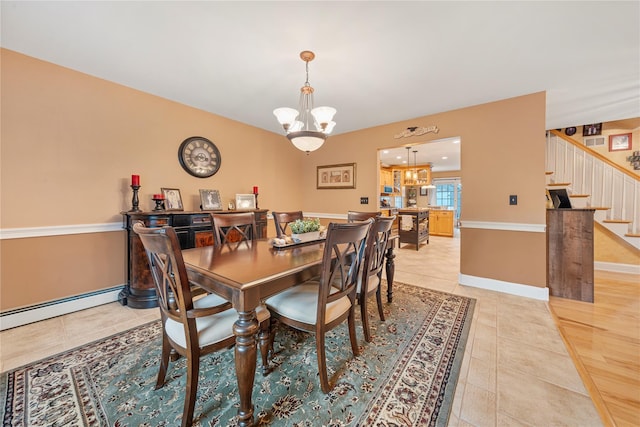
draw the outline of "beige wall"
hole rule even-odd
[[[1,54],[1,94],[2,98],[0,224],[1,229],[121,222],[120,211],[130,209],[132,193],[129,186],[131,173],[141,175],[140,206],[147,211],[154,206],[150,196],[162,187],[180,188],[186,211],[199,207],[199,189],[218,189],[225,204],[237,194],[251,192],[253,184],[260,187],[259,206],[285,210],[299,208],[300,178],[305,154],[295,149],[281,136],[119,85],[2,49]],[[124,232],[86,234],[72,238],[68,236],[27,239],[0,240],[0,309],[4,310],[106,288],[126,282]],[[211,178],[201,179],[188,175],[178,163],[177,150],[182,140],[195,135],[206,137],[214,142],[222,152],[221,170]],[[102,248],[96,252],[86,247]]]
[[[119,286],[125,282],[126,272],[126,256],[124,252],[126,237],[125,232],[107,232],[8,240],[2,240],[2,281],[1,290],[2,310],[31,305],[38,303],[86,293],[91,291]]]
[[[378,149],[418,144],[449,137],[461,136],[461,174],[463,189],[461,216],[462,222],[470,221],[545,225],[544,187],[545,183],[545,93],[529,95],[438,114],[334,136],[322,148],[304,160],[308,170],[314,171],[318,165],[357,162],[357,188],[353,190],[315,190],[315,173],[305,173],[305,211],[343,213],[347,210],[375,210],[378,197]],[[545,233],[511,232],[481,229],[482,245],[470,241],[480,232],[463,228],[461,232],[461,274],[476,276],[541,287],[546,287]],[[397,140],[393,136],[409,126],[432,126],[439,127],[439,133]],[[513,254],[523,254],[521,258],[513,259],[509,267],[511,271],[505,274],[504,251]],[[508,202],[510,194],[518,194],[518,206],[510,206]],[[366,207],[358,203],[361,196],[368,196],[373,203]]]
[[[302,172],[298,162],[306,155],[293,148],[281,136],[170,101],[2,49],[2,228],[101,223],[120,220],[119,212],[131,208],[130,175],[141,175],[140,204],[144,210],[154,206],[150,196],[164,187],[180,188],[186,211],[199,207],[199,188],[218,189],[225,204],[238,193],[250,193],[254,185],[260,186],[260,204],[271,207],[277,199],[279,210],[298,207],[297,195],[303,187],[296,177]],[[179,165],[177,151],[182,140],[197,135],[211,139],[221,151],[222,161],[220,171],[213,177],[202,179],[189,176]]]
[[[186,210],[198,209],[198,188],[219,189],[225,204],[237,193],[249,192],[254,184],[260,187],[260,207],[283,210],[302,209],[306,212],[345,214],[347,210],[376,210],[378,197],[378,149],[456,136],[461,136],[463,194],[462,221],[544,224],[544,138],[545,94],[539,93],[330,137],[324,147],[308,156],[292,147],[285,137],[9,51],[2,49],[2,113],[1,189],[0,226],[4,229],[120,222],[120,211],[131,208],[130,174],[141,175],[141,208],[152,208],[150,196],[162,187],[180,188]],[[0,241],[0,309],[5,310],[106,288],[125,282],[125,254],[124,231],[43,238],[6,239]],[[531,233],[462,229],[461,272],[466,275],[486,277],[539,287],[545,286],[545,233]],[[182,170],[177,159],[177,148],[185,138],[196,135],[210,138],[222,152],[222,166],[218,174],[205,180],[192,177]],[[357,188],[353,190],[316,190],[315,166],[349,162],[357,162]],[[397,140],[392,136],[408,126],[438,126],[440,134]],[[508,194],[518,194],[519,206],[508,206]],[[523,254],[509,258],[509,268],[505,271],[504,254]],[[360,196],[369,196],[370,206],[359,205]]]

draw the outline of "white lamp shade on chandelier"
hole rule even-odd
[[[314,89],[310,86],[308,76],[308,63],[315,58],[314,52],[304,51],[299,54],[306,66],[306,80],[304,85],[301,89],[299,104],[299,110],[287,107],[277,108],[273,112],[279,122],[287,133],[287,137],[293,144],[297,148],[308,153],[316,150],[321,147],[326,139],[333,129],[336,123],[332,121],[333,117],[336,113],[336,109],[329,106],[313,107],[313,95]],[[313,128],[310,126],[313,119]]]

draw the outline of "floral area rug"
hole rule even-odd
[[[329,378],[335,386],[329,394],[321,393],[318,377],[314,336],[281,325],[277,331],[272,373],[264,377],[257,368],[253,394],[254,418],[259,425],[290,426],[439,426],[447,423],[474,307],[474,299],[396,283],[393,303],[384,303],[386,322],[379,321],[374,297],[370,301],[370,322],[374,339],[372,343],[365,343],[359,322],[357,328],[361,354],[355,359],[352,354],[346,324],[329,332],[326,341]],[[170,364],[164,388],[154,390],[161,352],[161,324],[157,321],[42,360],[0,375],[1,418],[4,426],[180,426],[184,401],[186,373],[184,357]],[[202,357],[194,419],[194,426],[233,426],[237,424],[238,393],[234,369],[233,348]]]

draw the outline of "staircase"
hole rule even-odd
[[[555,130],[547,131],[546,151],[547,188],[566,188],[573,208],[596,208],[593,219],[636,248],[640,250],[640,178],[633,173],[617,165],[597,152]]]

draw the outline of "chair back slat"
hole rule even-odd
[[[255,215],[251,212],[240,212],[242,213],[224,214],[211,213],[215,243],[218,246],[227,243],[249,240],[254,240],[257,236],[255,219]]]
[[[277,237],[280,238],[286,235],[286,231],[289,224],[298,220],[303,220],[303,211],[277,212],[273,211],[272,213],[275,226],[276,232]]]
[[[385,217],[376,217],[370,228],[367,240],[367,247],[365,252],[364,269],[363,277],[369,277],[377,274],[381,278],[383,268],[385,265],[385,257],[389,239],[392,229],[395,216]]]
[[[136,222],[133,227],[134,232],[138,235],[141,240],[148,258],[150,271],[152,275],[162,316],[167,317],[179,322],[187,322],[187,313],[193,309],[191,290],[178,238],[175,231],[172,227],[148,228],[141,222]]]
[[[348,211],[347,216],[347,221],[350,223],[358,221],[365,221],[371,218],[376,218],[381,216],[381,212],[379,211],[368,212],[358,211]]]
[[[323,325],[326,311],[326,305],[347,295],[354,304],[358,280],[361,273],[368,232],[373,220],[363,222],[351,223],[330,223],[328,227],[321,270],[318,304],[318,317],[317,324]]]

